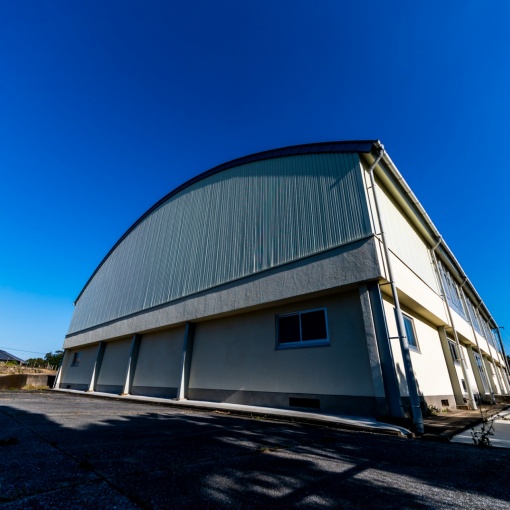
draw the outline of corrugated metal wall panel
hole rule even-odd
[[[195,183],[171,198],[154,211],[131,231],[103,263],[78,300],[69,333],[73,333],[249,275],[362,238],[371,232],[362,187],[358,154],[318,154],[285,157],[250,163],[221,172]]]
[[[437,278],[432,263],[431,257],[427,245],[406,218],[405,216],[393,202],[382,188],[378,185],[378,196],[380,199],[380,205],[389,248],[425,282],[438,293],[439,289]]]

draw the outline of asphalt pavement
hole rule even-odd
[[[487,436],[492,447],[510,449],[510,410],[506,410],[497,414],[492,420],[489,417],[489,423],[491,420],[493,424],[492,433]],[[478,433],[478,437],[480,437],[482,432],[482,424],[481,423],[456,435],[452,438],[452,442],[467,444],[473,444],[473,432]],[[488,431],[488,425],[486,425],[484,430]]]
[[[507,478],[510,468],[510,453],[503,449],[485,449],[463,444],[430,442],[351,430],[230,415],[227,411],[209,411],[164,406],[149,403],[96,398],[53,392],[3,391],[0,396],[0,506],[7,509],[130,508],[265,508],[432,509],[510,509]]]

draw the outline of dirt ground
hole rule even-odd
[[[27,367],[18,365],[14,365],[4,362],[0,362],[0,376],[4,375],[27,374],[54,374],[57,372],[54,370],[45,369],[41,368]]]

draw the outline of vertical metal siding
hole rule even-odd
[[[414,228],[397,206],[389,197],[383,188],[378,185],[378,194],[380,201],[389,248],[410,268],[424,281],[433,289],[437,292],[439,291],[436,275],[434,271],[430,254],[428,247]]]
[[[69,333],[75,332],[146,309],[249,275],[362,238],[371,231],[362,189],[360,162],[357,154],[319,154],[283,157],[250,163],[215,174],[195,183],[169,199],[134,228],[103,263],[78,300]]]

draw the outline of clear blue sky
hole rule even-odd
[[[61,348],[73,310],[73,301],[99,262],[128,227],[159,198],[191,177],[227,160],[265,149],[316,141],[377,138],[381,140],[471,279],[499,324],[507,327],[506,344],[510,351],[509,163],[510,73],[510,2],[467,0],[421,2],[257,0],[249,1],[19,1],[0,5],[0,166],[1,172],[0,345],[23,358]]]

